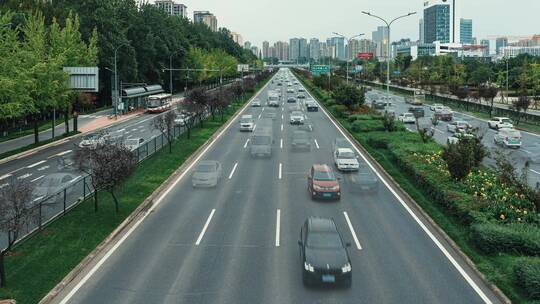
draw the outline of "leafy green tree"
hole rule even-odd
[[[340,86],[333,91],[332,96],[338,104],[341,104],[345,106],[350,110],[355,108],[364,104],[365,100],[365,95],[364,88],[360,89],[355,86],[351,85],[345,85]]]

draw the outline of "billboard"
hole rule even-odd
[[[238,72],[249,72],[249,65],[247,64],[238,64],[237,69]]]
[[[326,65],[311,65],[311,74],[314,76],[319,76],[322,74],[329,74],[330,72],[330,66]]]
[[[71,89],[78,91],[85,92],[91,92],[95,93],[99,91],[99,69],[96,67],[64,67],[63,71],[69,74],[69,79],[68,81]]]
[[[372,59],[374,58],[374,54],[372,53],[358,53],[357,57],[360,59]]]

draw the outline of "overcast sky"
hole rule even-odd
[[[381,22],[360,12],[364,10],[388,19],[401,15],[410,11],[417,11],[418,15],[397,21],[392,28],[392,40],[403,38],[418,39],[418,22],[422,15],[423,0],[267,0],[175,0],[187,5],[190,20],[194,10],[208,10],[216,15],[219,27],[225,27],[242,35],[245,41],[249,41],[260,47],[265,39],[272,43],[279,40],[287,41],[294,37],[327,39],[334,31],[349,36],[364,33],[371,39],[371,33]],[[473,37],[484,38],[490,35],[525,35],[540,34],[540,0],[461,0],[461,17],[473,19]]]

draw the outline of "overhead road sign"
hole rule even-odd
[[[311,74],[314,76],[319,76],[322,74],[329,74],[330,72],[330,66],[326,65],[311,65]]]

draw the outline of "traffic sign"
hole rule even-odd
[[[330,72],[330,66],[326,65],[311,65],[311,74],[314,76],[319,76],[322,74],[329,74]]]

